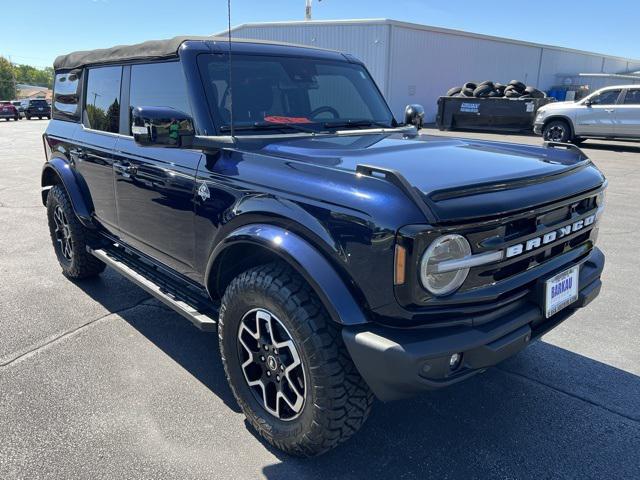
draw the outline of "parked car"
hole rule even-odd
[[[333,448],[359,430],[369,414],[375,394],[384,402],[459,383],[514,355],[598,296],[605,257],[595,245],[606,185],[605,177],[577,147],[550,145],[542,147],[421,135],[415,127],[423,121],[424,108],[408,106],[403,124],[398,124],[364,64],[340,52],[260,42],[177,38],[62,56],[55,61],[53,118],[44,134],[46,158],[41,179],[53,247],[65,277],[80,279],[99,275],[108,264],[205,331],[217,331],[223,366],[234,396],[252,427],[276,448],[297,455],[315,455]]]
[[[33,99],[29,100],[25,103],[24,111],[26,119],[30,120],[35,117],[40,119],[44,118],[51,119],[51,108],[45,99]]]
[[[20,117],[20,118],[24,118],[24,109],[22,101],[18,100],[12,100],[11,103],[15,106],[19,113]]]
[[[4,118],[6,121],[10,121],[12,119],[16,121],[20,120],[20,115],[17,108],[9,101],[0,101],[0,119]]]
[[[559,142],[568,142],[579,143],[589,138],[612,139],[633,139],[640,140],[640,85],[628,85],[603,88],[576,102],[563,102],[548,104],[538,110],[534,125],[534,132],[543,136],[545,140]]]

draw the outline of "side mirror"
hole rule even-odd
[[[137,145],[144,146],[166,147],[173,148],[188,148],[192,145],[195,134],[195,131],[192,118],[187,114],[178,110],[168,107],[143,107],[134,107],[132,110],[132,134]]]
[[[412,104],[406,106],[405,111],[405,119],[404,123],[408,125],[413,125],[419,129],[423,127],[424,121],[425,111],[423,106],[418,104]]]
[[[584,106],[590,107],[592,105],[592,101],[590,99],[586,99],[583,103]]]

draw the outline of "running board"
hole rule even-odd
[[[174,310],[190,321],[198,328],[203,331],[215,331],[217,327],[217,320],[211,317],[214,309],[212,304],[211,313],[205,312],[188,302],[189,295],[181,295],[179,288],[169,288],[140,273],[139,269],[134,268],[135,260],[124,253],[102,249],[87,249],[94,256],[140,287]]]

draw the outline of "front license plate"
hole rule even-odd
[[[574,302],[578,299],[579,267],[575,266],[553,277],[545,282],[545,315],[547,319]]]

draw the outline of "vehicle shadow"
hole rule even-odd
[[[368,422],[352,440],[323,456],[309,459],[296,459],[271,449],[281,462],[263,468],[264,476],[271,479],[329,478],[417,478],[485,479],[492,478],[640,478],[640,377],[543,342],[538,342],[521,354],[484,374],[446,390],[428,393],[413,399],[387,404],[377,403]]]
[[[633,144],[619,143],[594,143],[594,141],[586,141],[579,146],[583,149],[588,149],[606,151],[611,151],[619,153],[640,153],[640,147],[637,143]]]
[[[183,317],[152,297],[143,290],[108,268],[100,277],[75,282],[84,292],[111,312],[115,313],[187,371],[222,400],[232,411],[241,412],[227,383],[219,353],[217,334],[210,332],[203,332],[199,330]],[[140,315],[139,308],[149,309],[149,315]]]
[[[410,399],[387,404],[376,402],[371,416],[360,432],[345,444],[319,457],[306,459],[289,456],[269,446],[246,424],[249,431],[278,461],[263,468],[262,474],[268,479],[337,478],[357,479],[444,478],[640,478],[640,377],[541,341],[522,353],[491,370],[466,382],[441,391],[432,392]],[[154,300],[143,301],[147,295],[132,284],[124,285],[109,275],[108,280],[85,281],[77,284],[89,295],[122,318],[191,374],[235,412],[239,411],[225,378],[218,352],[216,334],[202,333],[176,313]],[[126,308],[111,299],[115,291],[123,289],[144,294]],[[141,315],[137,308],[148,308],[149,314]]]

